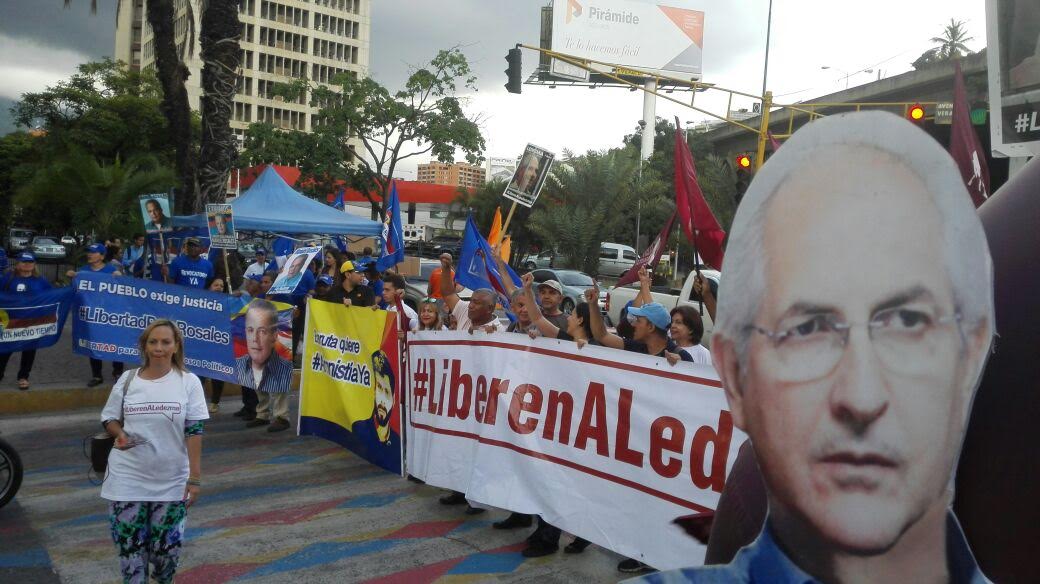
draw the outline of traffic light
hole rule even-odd
[[[907,111],[907,115],[908,119],[914,122],[920,122],[924,120],[925,116],[925,110],[923,106],[915,102]]]
[[[514,48],[509,50],[506,58],[508,66],[505,71],[508,80],[505,86],[508,92],[513,93],[520,94],[522,86],[522,53],[520,48]]]
[[[744,194],[752,181],[753,175],[753,162],[751,156],[745,153],[737,156],[735,160],[735,171],[736,177],[735,190],[735,201],[739,204]]]

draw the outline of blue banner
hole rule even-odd
[[[192,288],[104,274],[80,272],[73,283],[76,293],[75,313],[73,319],[73,342],[75,351],[97,359],[135,364],[140,363],[138,340],[142,330],[157,318],[168,318],[176,324],[184,336],[185,366],[199,376],[237,383],[232,346],[230,296]]]
[[[56,343],[61,334],[74,297],[74,288],[69,287],[44,291],[34,294],[0,294],[0,353],[9,353],[46,348]]]

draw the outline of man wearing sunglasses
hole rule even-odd
[[[728,566],[687,570],[681,576],[687,581],[876,582],[984,582],[951,509],[953,475],[976,387],[991,345],[993,329],[992,267],[983,229],[955,164],[941,146],[919,128],[889,113],[866,112],[832,116],[799,130],[758,173],[734,219],[711,351],[736,425],[750,436],[766,487],[769,513],[758,539],[740,551]]]

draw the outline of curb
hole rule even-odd
[[[4,391],[0,400],[0,415],[12,415],[46,413],[85,408],[101,408],[106,402],[113,386],[104,384],[93,388],[83,386],[67,388],[39,389]],[[241,386],[226,382],[223,393],[224,397],[241,395]],[[297,391],[300,385],[300,370],[295,370],[293,376],[291,389]]]

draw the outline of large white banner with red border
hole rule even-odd
[[[675,518],[714,510],[739,446],[747,437],[733,426],[719,378],[710,366],[682,363],[673,367],[663,359],[593,346],[578,349],[575,343],[506,333],[492,335],[436,332],[410,335],[408,363],[409,397],[407,471],[431,485],[464,492],[472,502],[541,516],[551,524],[619,553],[662,569],[702,564],[704,548],[672,523]]]

